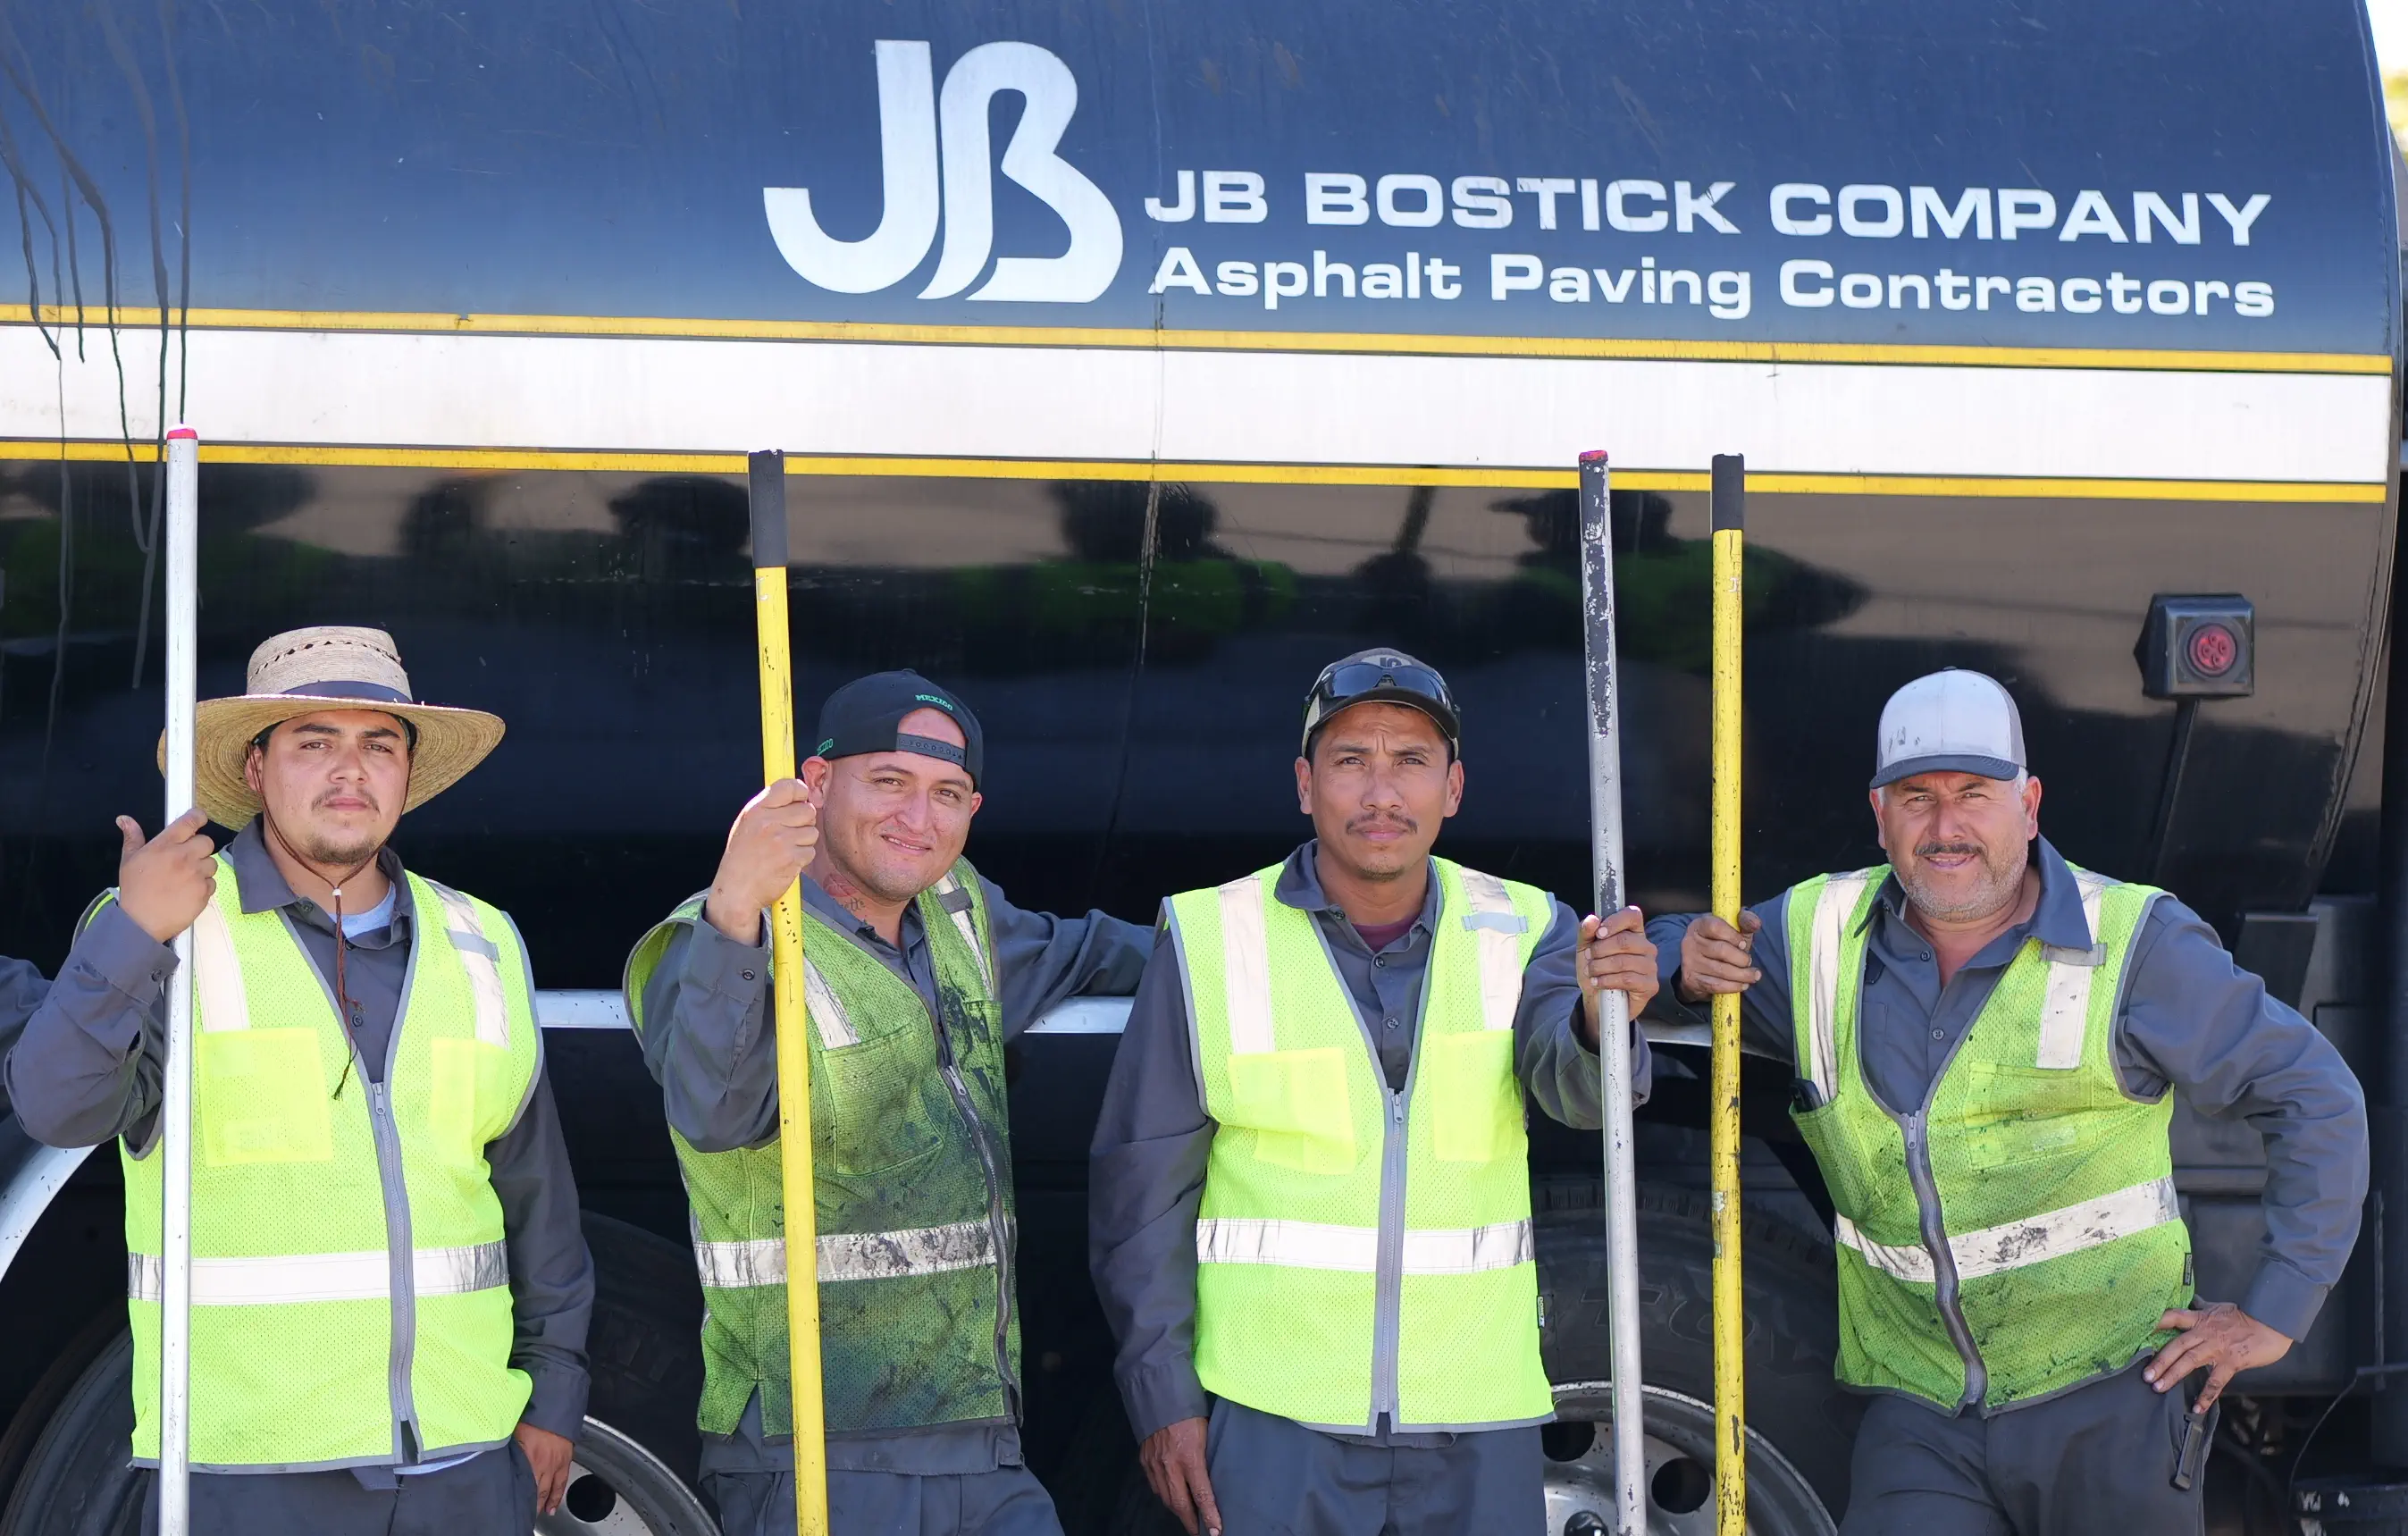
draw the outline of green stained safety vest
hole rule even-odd
[[[993,945],[982,885],[966,859],[916,900],[934,960],[941,1021],[915,989],[853,940],[805,911],[805,961],[825,1425],[830,1433],[1016,1419],[1021,1344],[1010,1281],[1014,1235],[1002,1028],[992,969]],[[705,1297],[705,1381],[696,1420],[706,1433],[731,1434],[756,1390],[766,1434],[793,1432],[781,1141],[709,1154],[671,1130],[690,1203],[695,1255]],[[630,956],[624,982],[625,1004],[640,1035],[644,990],[679,925],[703,922],[698,896],[649,933]]]
[[[541,1050],[522,940],[501,911],[413,874],[406,875],[414,942],[381,1084],[366,1081],[324,981],[279,911],[245,914],[232,865],[221,854],[214,897],[193,926],[195,1008],[190,1454],[196,1469],[257,1471],[397,1463],[410,1443],[424,1458],[508,1443],[531,1394],[528,1375],[509,1366],[514,1330],[503,1219],[483,1149],[518,1121],[534,1088]],[[123,1147],[136,1461],[158,1461],[163,1168],[154,1141],[141,1155]]]
[[[1859,1049],[1858,1001],[1871,914],[1889,870],[1885,867],[1812,879],[1789,891],[1786,909],[1798,1073],[1814,1087],[1815,1106],[1793,1113],[1827,1180],[1837,1215],[1842,1380],[1856,1386],[1908,1393],[1953,1413],[1967,1405],[1988,1412],[2045,1397],[2123,1369],[2161,1343],[2159,1313],[2192,1299],[2189,1239],[2176,1202],[2168,1134],[2172,1099],[2135,1100],[2121,1088],[2111,1054],[2131,944],[2159,890],[2074,869],[2093,947],[2070,952],[2026,940],[1919,1105],[1901,1113],[1883,1104],[1865,1080]]]
[[[1554,913],[1546,894],[1434,858],[1440,899],[1410,1080],[1402,1093],[1390,1091],[1371,1039],[1311,915],[1276,899],[1277,865],[1221,886],[1174,896],[1166,906],[1183,977],[1205,1111],[1215,1122],[1197,1229],[1196,1360],[1203,1385],[1214,1394],[1323,1429],[1367,1433],[1383,1414],[1396,1429],[1458,1430],[1541,1422],[1553,1416],[1552,1392],[1541,1358],[1523,1094],[1512,1045],[1524,971]]]

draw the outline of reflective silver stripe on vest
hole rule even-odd
[[[1842,929],[1852,916],[1870,879],[1870,870],[1829,876],[1820,891],[1813,919],[1810,958],[1810,1057],[1806,1068],[1825,1104],[1832,1103],[1838,1096],[1839,1075],[1835,1019],[1841,978],[1839,969]]]
[[[2092,946],[2086,950],[2070,950],[2050,946],[2042,951],[2049,966],[2042,1011],[2035,1066],[2042,1069],[2069,1069],[2081,1066],[2087,1027],[2093,975],[2105,963],[2105,947],[2099,939],[2105,892],[2115,881],[2086,870],[2075,875]]]
[[[2171,1177],[2144,1182],[2094,1199],[2015,1222],[2006,1223],[1949,1239],[1951,1252],[1962,1280],[1992,1275],[2108,1243],[2180,1219],[2178,1200]],[[1859,1253],[1871,1265],[1901,1282],[1934,1284],[1934,1268],[1929,1254],[1918,1246],[1893,1246],[1870,1242],[1843,1216],[1837,1219],[1839,1242]]]
[[[878,1233],[820,1235],[816,1242],[818,1278],[823,1284],[932,1274],[991,1266],[995,1260],[991,1229],[983,1218],[941,1226]],[[694,1246],[699,1278],[705,1287],[727,1289],[784,1285],[786,1276],[784,1243],[780,1238],[695,1242]]]
[[[1224,951],[1225,999],[1232,1055],[1268,1053],[1277,1049],[1268,973],[1267,926],[1261,877],[1249,875],[1217,887]]]
[[[1197,1255],[1202,1263],[1252,1264],[1366,1273],[1377,1273],[1379,1228],[1269,1218],[1202,1218],[1197,1225]],[[1534,1260],[1534,1230],[1530,1220],[1524,1219],[1474,1227],[1409,1230],[1404,1233],[1402,1273],[1414,1275],[1465,1274],[1515,1267]]]
[[[391,1266],[385,1250],[259,1257],[196,1257],[193,1263],[192,1295],[194,1305],[223,1306],[390,1299]],[[499,1241],[480,1244],[412,1251],[412,1287],[417,1296],[458,1295],[508,1286],[509,1273],[505,1244]],[[164,1262],[159,1256],[128,1254],[127,1294],[133,1300],[157,1302],[164,1297]]]
[[[192,926],[198,1010],[198,1027],[205,1032],[246,1031],[250,1026],[248,1000],[227,919],[213,900],[203,908]]]
[[[857,1044],[859,1036],[851,1023],[849,1013],[815,965],[806,958],[805,967],[805,983],[807,1009],[824,1049],[835,1049]]]
[[[508,1051],[510,1042],[509,1025],[503,984],[497,967],[499,950],[488,935],[473,902],[458,892],[432,880],[425,882],[447,914],[450,926],[447,936],[464,967],[470,987],[474,1014],[475,1038],[482,1043]]]
[[[1496,876],[1465,868],[1459,875],[1470,911],[1463,919],[1464,926],[1474,934],[1484,1028],[1493,1031],[1512,1029],[1523,984],[1518,938],[1527,924],[1515,911],[1504,883]]]
[[[995,984],[991,965],[978,933],[975,918],[967,902],[957,907],[949,899],[961,893],[962,887],[954,875],[948,873],[937,883],[934,891],[972,955],[982,982],[991,992]]]

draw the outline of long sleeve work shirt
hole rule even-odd
[[[2128,954],[2124,997],[2114,1024],[2113,1058],[2124,1092],[2152,1101],[2172,1089],[2206,1114],[2243,1118],[2264,1135],[2269,1170],[2263,1198],[2267,1234],[2255,1277],[2240,1303],[2247,1314],[2296,1341],[2305,1335],[2355,1244],[2368,1183],[2367,1123],[2360,1086],[2333,1046],[2296,1011],[2268,995],[2259,978],[2238,969],[2209,925],[2168,895],[2156,900]],[[2017,952],[2033,937],[2048,946],[2086,950],[2093,944],[2075,881],[2062,857],[2042,839],[2034,857],[2042,889],[2031,919],[1997,937],[1942,985],[1931,945],[1907,922],[1905,895],[1895,874],[1885,880],[1871,912],[1857,1024],[1858,1045],[1868,1086],[1893,1112],[1919,1108]],[[1748,1049],[1795,1063],[1791,969],[1784,894],[1749,909],[1763,922],[1752,952],[1763,977],[1742,995],[1742,1033]],[[1648,1013],[1666,1022],[1698,1023],[1703,1015],[1679,999],[1680,945],[1692,915],[1659,916],[1649,924],[1664,982]]]
[[[1115,1374],[1132,1428],[1140,1440],[1169,1424],[1206,1414],[1210,1402],[1194,1366],[1197,1221],[1215,1125],[1200,1098],[1186,993],[1167,928],[1157,940],[1113,1064],[1092,1150],[1090,1194],[1091,1266],[1107,1317],[1118,1342]],[[1402,1092],[1410,1080],[1432,937],[1439,920],[1440,883],[1431,876],[1421,913],[1407,931],[1375,953],[1320,885],[1313,840],[1290,854],[1274,884],[1274,899],[1312,916],[1366,1032],[1378,1042],[1379,1069],[1392,1092]],[[1525,971],[1513,1028],[1517,1073],[1541,1113],[1576,1128],[1596,1128],[1603,1123],[1598,1060],[1575,1022],[1582,1005],[1576,969],[1580,920],[1561,901]],[[1651,1080],[1648,1048],[1634,1021],[1630,1033],[1635,1098],[1644,1099]],[[1390,1435],[1387,1443],[1403,1443],[1429,1437]]]
[[[666,1121],[701,1152],[721,1152],[762,1144],[779,1132],[775,1036],[767,1018],[768,957],[765,944],[731,940],[706,920],[678,920],[644,992],[642,1044],[647,1066],[664,1090]],[[1127,996],[1144,972],[1150,930],[1095,911],[1072,919],[1017,908],[996,884],[980,877],[993,940],[996,983],[1004,1035],[1010,1041],[1064,999],[1076,996]],[[958,1476],[1022,1463],[1016,1425],[965,1425],[829,1435],[828,1464],[834,1470]],[[894,945],[805,875],[801,886],[810,912],[885,965],[936,1011],[939,1001],[934,958],[916,905],[906,907]],[[793,1468],[791,1440],[764,1433],[756,1391],[733,1436],[704,1435],[703,1472],[784,1471]]]
[[[93,1147],[118,1136],[144,1149],[157,1133],[167,983],[175,956],[109,900],[80,931],[57,980],[0,1068],[9,1101],[26,1130],[48,1145]],[[576,1186],[547,1075],[539,1060],[535,1086],[516,1124],[484,1149],[492,1184],[502,1209],[513,1305],[511,1366],[528,1373],[534,1387],[522,1421],[573,1440],[581,1428],[589,1387],[585,1350],[594,1296],[594,1268],[581,1232]],[[360,914],[348,913],[342,971],[357,1073],[382,1082],[409,963],[413,927],[401,861],[389,847],[377,856],[394,895],[380,926],[358,928]],[[334,996],[337,940],[334,916],[294,894],[269,854],[255,819],[227,847],[243,912],[280,912]]]

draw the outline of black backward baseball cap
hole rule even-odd
[[[982,732],[976,715],[950,690],[910,669],[874,673],[845,684],[829,696],[821,708],[813,755],[827,759],[881,752],[905,752],[962,765],[975,786],[982,780]],[[902,731],[901,721],[922,709],[935,709],[951,717],[962,731],[966,746]]]

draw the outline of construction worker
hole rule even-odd
[[[766,912],[809,868],[803,888],[829,1509],[834,1530],[852,1536],[1060,1536],[1053,1501],[1024,1464],[1018,1428],[1023,1403],[1014,1270],[1015,1220],[1005,1090],[1004,1043],[1068,996],[1128,994],[1144,968],[1148,930],[1098,913],[1068,919],[1015,908],[961,855],[985,782],[982,730],[959,696],[910,670],[857,679],[828,696],[801,777],[767,787],[737,816],[711,885],[646,936],[628,961],[625,996],[651,1070],[661,1084],[692,1208],[696,1260],[707,1299],[701,1473],[729,1536],[792,1532],[796,1518],[781,1170]]]
[[[1555,1119],[1588,1129],[1602,1120],[1595,1010],[1599,992],[1624,990],[1637,1012],[1656,986],[1655,960],[1636,910],[1581,919],[1549,895],[1429,855],[1465,790],[1457,710],[1440,675],[1407,654],[1374,649],[1324,668],[1307,697],[1295,788],[1316,835],[1279,864],[1217,887],[1172,897],[1112,1069],[1094,1145],[1091,1184],[1092,1270],[1120,1346],[1115,1373],[1151,1486],[1190,1533],[1401,1536],[1541,1530],[1545,1519],[1540,1426],[1554,1416],[1550,1384],[1541,1360],[1524,1094]],[[1648,1055],[1633,1029],[1634,1083],[1645,1093]]]
[[[53,1146],[122,1139],[137,1465],[158,1464],[162,1255],[159,1107],[170,940],[190,927],[195,975],[190,1395],[191,1529],[199,1536],[308,1530],[314,1536],[518,1536],[560,1503],[589,1387],[583,1353],[595,1286],[573,1179],[544,1071],[525,947],[506,913],[406,868],[387,841],[401,815],[458,782],[501,739],[504,723],[484,711],[417,703],[391,637],[375,629],[324,626],[279,634],[251,653],[244,695],[201,701],[196,719],[195,809],[147,841],[124,816],[119,884],[93,903],[63,972],[6,1065],[9,1097],[25,1129]],[[242,829],[222,854],[201,832],[206,821]],[[158,1525],[153,1478],[144,1529]]]
[[[2019,712],[2007,689],[1979,672],[1945,670],[1906,684],[1883,710],[1870,801],[1888,866],[1813,878],[1746,912],[1738,929],[1711,916],[1657,918],[1653,930],[1666,967],[1659,1012],[1740,991],[1750,1048],[1796,1062],[1794,1117],[1816,1157],[1836,1208],[1842,1382],[1874,1395],[1857,1438],[1844,1532],[2197,1533],[2214,1405],[2236,1371],[2274,1362],[2306,1331],[2352,1250],[2368,1180],[2367,1123],[2358,1084],[2329,1042],[2233,961],[2203,920],[2168,893],[2077,868],[2040,836],[2041,782],[2029,774]],[[2195,1300],[2188,1235],[2176,1202],[2168,1131],[2175,1094],[2200,1112],[2246,1119],[2266,1137],[2265,1241],[2258,1273],[2240,1300]]]

